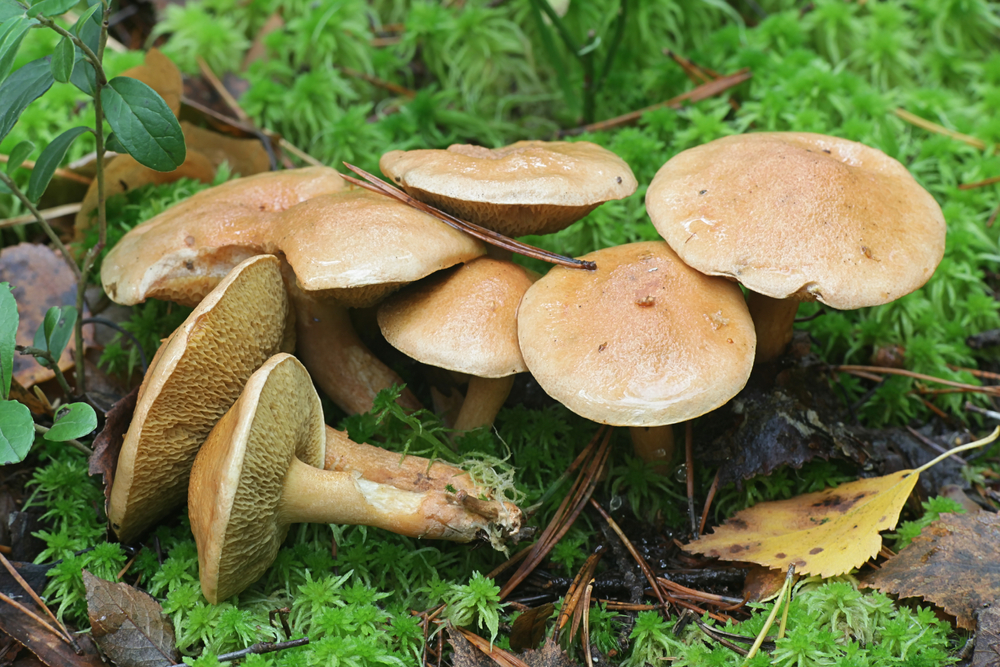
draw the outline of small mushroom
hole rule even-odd
[[[140,389],[135,412],[122,447],[110,497],[108,514],[112,527],[122,542],[130,542],[184,501],[189,473],[197,451],[215,424],[236,400],[253,371],[273,355],[294,346],[294,327],[277,257],[266,255],[243,261],[207,295],[156,354]]]
[[[551,233],[563,229],[606,201],[622,199],[635,192],[637,183],[629,166],[615,154],[590,142],[521,141],[506,147],[491,149],[473,145],[453,145],[444,150],[391,151],[383,155],[379,163],[382,172],[412,196],[461,218],[508,236]]]
[[[202,592],[212,604],[239,593],[260,577],[273,560],[291,524],[302,522],[353,524],[381,527],[406,536],[469,541],[484,531],[511,534],[519,530],[521,514],[514,505],[491,500],[463,504],[461,495],[438,491],[413,492],[369,481],[356,474],[321,470],[326,442],[320,401],[303,366],[291,355],[280,354],[269,360],[248,381],[242,395],[212,431],[194,463],[189,492],[189,515],[198,550]]]
[[[750,290],[749,305],[758,334],[757,363],[775,360],[791,339],[792,326],[799,302],[817,300],[837,309],[852,309],[888,303],[919,288],[930,278],[944,253],[946,226],[940,207],[900,163],[877,150],[853,141],[811,133],[761,132],[722,138],[677,154],[658,171],[647,191],[646,205],[655,228],[686,263],[705,274],[733,278]]]
[[[654,439],[638,437],[651,451],[637,451],[645,460],[670,460],[673,446],[669,425],[700,416],[724,404],[745,385],[752,367],[755,339],[753,326],[738,286],[726,280],[707,276],[689,268],[664,242],[644,242],[598,250],[583,257],[597,263],[597,270],[591,272],[555,267],[526,291],[518,310],[518,335],[525,364],[546,393],[587,419],[606,424],[643,428],[657,427]]]
[[[538,276],[513,263],[482,257],[450,270],[440,272],[407,287],[383,302],[378,311],[378,321],[383,334],[390,344],[420,362],[471,375],[467,394],[453,426],[458,432],[492,424],[510,391],[515,374],[526,370],[517,339],[516,310],[522,296]]]

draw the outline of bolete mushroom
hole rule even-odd
[[[289,290],[296,310],[298,354],[320,388],[347,413],[368,412],[378,391],[401,381],[396,374],[375,358],[359,338],[349,320],[348,309],[372,306],[400,287],[435,272],[482,255],[486,251],[480,242],[405,204],[365,190],[350,190],[317,197],[284,212],[276,224],[274,239],[295,275]],[[413,395],[404,394],[403,407],[420,407]]]
[[[482,256],[451,270],[437,273],[407,287],[385,300],[378,310],[378,321],[383,334],[390,344],[420,362],[471,376],[466,396],[453,427],[461,432],[492,423],[511,389],[515,374],[526,370],[517,339],[516,311],[522,295],[538,277],[516,264]]]
[[[131,306],[151,297],[191,306],[197,305],[240,261],[259,254],[276,254],[277,250],[272,240],[272,227],[275,214],[313,197],[341,190],[347,185],[337,171],[326,167],[311,167],[301,169],[265,173],[233,180],[198,193],[129,231],[109,252],[102,265],[101,276],[104,290],[114,302]]]
[[[940,208],[931,195],[918,184],[903,165],[878,150],[853,141],[811,133],[776,132],[728,136],[677,154],[658,171],[646,194],[646,207],[656,229],[687,264],[706,274],[736,279],[750,291],[749,306],[758,332],[757,362],[773,361],[791,339],[793,321],[800,301],[817,300],[837,309],[852,309],[888,303],[919,288],[929,279],[944,254],[946,225]]]
[[[202,592],[212,604],[238,593],[259,578],[273,561],[291,523],[303,522],[357,524],[381,527],[407,536],[469,541],[485,530],[507,534],[518,531],[521,518],[519,510],[510,504],[491,500],[474,503],[475,513],[463,505],[458,495],[434,490],[423,492],[406,491],[366,480],[354,473],[323,471],[325,440],[321,404],[304,367],[293,357],[281,353],[268,361],[251,377],[239,399],[213,429],[194,463],[189,492],[189,515],[198,550]]]
[[[453,145],[444,150],[389,151],[379,160],[382,172],[412,196],[461,218],[508,236],[551,233],[562,229],[583,217],[605,201],[623,199],[636,191],[637,183],[629,166],[615,154],[591,142],[565,142],[521,141],[506,147],[491,149],[473,145]]]
[[[545,392],[579,415],[600,423],[641,428],[664,426],[655,442],[639,439],[654,451],[636,451],[647,461],[670,459],[673,445],[669,425],[695,418],[724,404],[744,386],[751,371],[755,344],[754,328],[738,286],[724,279],[709,277],[690,268],[663,242],[643,242],[602,249],[582,257],[597,263],[597,271],[582,271],[556,267],[527,290],[518,309],[519,342],[526,365]]]
[[[135,413],[121,449],[107,513],[113,529],[123,542],[130,542],[185,500],[188,476],[196,454],[215,424],[236,400],[253,371],[279,351],[293,349],[294,327],[277,257],[263,255],[243,261],[201,301],[185,321],[159,349],[140,388]]]

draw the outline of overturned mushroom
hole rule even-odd
[[[685,263],[706,274],[734,278],[750,290],[749,305],[758,332],[758,363],[775,359],[791,339],[792,325],[800,301],[818,300],[837,309],[852,309],[888,303],[919,288],[927,281],[942,258],[945,244],[945,221],[936,200],[918,184],[903,165],[878,150],[844,139],[809,133],[776,132],[725,137],[677,154],[658,171],[647,192],[646,205],[653,224]]]
[[[413,492],[375,483],[350,473],[325,471],[317,467],[324,462],[325,435],[320,401],[303,366],[292,356],[276,355],[250,378],[242,395],[213,430],[194,463],[189,493],[189,515],[199,554],[200,575],[204,596],[214,604],[242,591],[261,576],[274,559],[291,523],[303,522],[360,524],[381,527],[407,536],[469,541],[484,531],[511,535],[520,528],[520,510],[507,503],[489,500],[463,504],[459,495],[439,491]]]
[[[279,351],[292,349],[294,332],[290,309],[281,276],[279,259],[272,256],[257,256],[238,265],[200,304],[157,352],[140,389],[135,413],[122,447],[107,512],[113,529],[123,542],[130,542],[184,501],[189,473],[197,451],[215,424],[234,403],[252,372]]]

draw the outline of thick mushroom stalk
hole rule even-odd
[[[504,377],[494,378],[471,376],[464,400],[454,423],[454,429],[459,432],[471,430],[483,426],[492,425],[496,417],[510,393],[514,383],[514,375],[509,375]]]
[[[293,285],[288,285],[296,316],[297,355],[310,370],[314,380],[333,402],[350,414],[370,412],[376,394],[387,387],[403,384],[403,380],[371,352],[356,333],[347,309],[330,299],[323,299],[312,296]],[[404,389],[397,402],[406,409],[418,409],[423,407],[409,389]]]
[[[326,449],[324,470],[357,473],[368,481],[389,485],[401,490],[422,492],[432,490],[453,493],[464,493],[474,496],[482,490],[464,470],[437,460],[432,462],[425,458],[393,452],[367,444],[360,444],[350,440],[346,433],[328,426],[326,430]]]
[[[747,296],[747,305],[754,324],[758,340],[755,363],[760,364],[774,361],[780,356],[792,339],[795,318],[800,302],[795,298],[778,299],[750,291]]]
[[[258,579],[273,561],[290,525],[296,522],[344,523],[379,527],[413,537],[428,537],[468,542],[480,534],[513,535],[520,527],[521,513],[514,505],[488,499],[488,489],[478,489],[473,502],[464,502],[468,494],[401,489],[362,478],[361,473],[320,470],[325,458],[326,435],[319,398],[303,365],[291,355],[279,354],[268,361],[251,377],[239,399],[214,428],[194,463],[189,491],[189,516],[198,548],[202,591],[213,604],[238,593]]]

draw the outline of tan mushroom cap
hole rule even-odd
[[[479,503],[494,520],[468,510],[457,496],[437,491],[418,492],[402,490],[362,478],[358,473],[322,470],[327,440],[320,401],[303,366],[291,355],[280,354],[267,361],[249,380],[242,395],[211,432],[193,467],[189,492],[189,513],[199,555],[200,578],[204,595],[213,604],[240,592],[262,575],[272,563],[291,523],[303,522],[360,524],[381,527],[407,536],[469,541],[496,521],[504,524],[504,530],[520,528],[521,511],[508,504],[488,500]]]
[[[702,274],[685,265],[664,242],[644,242],[603,249],[582,257],[598,264],[594,272],[556,267],[527,290],[518,311],[519,341],[527,367],[545,391],[579,415],[598,422],[622,426],[653,426],[671,424],[696,417],[723,405],[745,385],[752,367],[756,340],[752,322],[737,284]]]
[[[113,301],[130,306],[151,297],[173,301],[186,305],[195,305],[237,264],[254,255],[275,253],[276,249],[270,237],[273,214],[322,194],[339,191],[345,187],[345,182],[336,170],[324,166],[265,173],[234,180],[200,192],[131,230],[109,253],[103,263],[101,274],[104,289]]]
[[[707,274],[734,278],[751,290],[776,299],[818,300],[837,309],[851,309],[887,303],[915,290],[927,282],[943,255],[946,227],[942,212],[933,197],[918,184],[903,165],[878,150],[848,140],[811,133],[755,133],[722,138],[677,154],[658,171],[646,194],[646,208],[657,230],[687,264]]]
[[[381,156],[380,167],[383,173],[413,196],[461,218],[509,236],[553,233],[578,220],[605,201],[623,199],[636,191],[637,183],[629,166],[614,153],[590,142],[562,142],[523,141],[498,149],[492,149],[471,145],[452,145],[446,150],[391,151]]]
[[[498,378],[526,371],[517,338],[516,310],[521,298],[536,278],[527,270],[513,263],[482,257],[448,271],[441,272],[409,286],[386,300],[378,310],[378,322],[387,342],[414,359],[433,366],[486,378]]]
[[[241,263],[203,300],[160,349],[143,382],[132,421],[122,447],[110,499],[108,514],[112,527],[123,542],[131,542],[186,498],[188,477],[195,455],[217,421],[234,403],[250,375],[273,354],[291,347],[290,307],[281,277],[279,260],[272,256],[259,256]]]
[[[415,281],[439,270],[484,254],[485,249],[480,242],[409,206],[382,195],[359,189],[317,196],[279,215],[274,234],[276,244],[284,253],[295,274],[298,285],[307,292],[323,292],[322,296],[349,307],[363,307],[372,305],[401,285]]]

